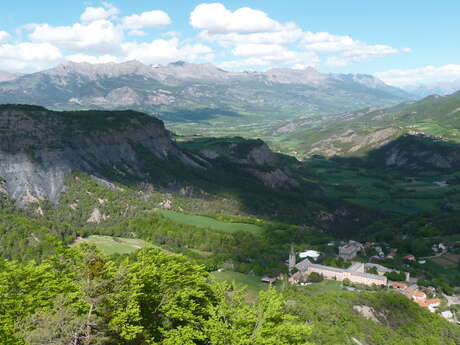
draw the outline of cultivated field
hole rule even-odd
[[[208,228],[220,231],[227,232],[244,231],[256,234],[260,233],[264,230],[261,227],[253,224],[239,223],[233,223],[220,221],[209,217],[203,216],[194,215],[186,214],[168,210],[161,210],[160,213],[164,216],[174,221],[194,226]]]
[[[149,245],[148,243],[140,239],[132,239],[116,237],[95,235],[92,235],[86,238],[78,238],[75,244],[86,242],[87,243],[93,244],[103,253],[107,255],[118,254],[128,254],[145,247]]]
[[[431,258],[431,260],[444,267],[448,268],[457,267],[460,257],[460,255],[456,254],[445,254],[439,257]]]

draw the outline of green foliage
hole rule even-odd
[[[25,261],[33,259],[39,260],[43,257],[55,253],[58,248],[73,241],[75,228],[65,223],[60,224],[39,219],[34,219],[26,216],[24,212],[17,210],[13,210],[16,214],[12,214],[4,210],[0,210],[0,245],[2,249],[0,253],[0,257],[12,260]]]
[[[372,266],[373,267],[370,267],[366,270],[367,272],[368,273],[377,275],[378,273],[378,271],[376,267]]]
[[[317,283],[318,283],[324,280],[324,278],[319,274],[315,272],[313,272],[308,275],[307,280],[308,282]]]
[[[329,256],[327,256],[322,259],[321,264],[328,266],[342,268],[347,268],[351,266],[352,262],[349,260],[344,259],[339,257],[337,258]]]
[[[398,272],[400,273],[393,271],[389,272],[385,272],[385,274],[384,275],[389,279],[393,281],[405,281],[406,277],[404,272]]]
[[[3,343],[35,345],[44,343],[67,344],[71,343],[84,344],[227,344],[229,339],[236,340],[231,344],[304,344],[310,333],[310,327],[285,311],[285,300],[273,290],[262,292],[256,304],[251,306],[243,302],[243,296],[238,293],[232,297],[227,295],[228,287],[210,284],[208,274],[182,256],[164,254],[155,250],[143,250],[130,260],[115,263],[100,255],[93,247],[83,245],[62,252],[38,264],[30,262],[21,264],[10,262],[2,263],[0,277],[0,331]]]
[[[340,291],[317,293],[312,298],[308,288],[297,287],[289,291],[288,298],[297,302],[290,305],[289,311],[297,316],[310,321],[312,326],[311,342],[318,345],[351,345],[356,344],[353,338],[363,343],[371,345],[431,344],[442,345],[454,345],[460,341],[460,331],[457,325],[450,324],[437,315],[430,312],[399,294],[380,292],[353,292]],[[365,306],[369,308],[377,321],[371,320],[363,316],[356,310],[356,306]]]
[[[261,291],[258,301],[253,305],[249,305],[243,302],[241,295],[237,294],[229,299],[225,291],[221,289],[218,295],[220,302],[210,310],[211,317],[207,324],[207,330],[210,335],[210,343],[217,345],[225,345],[229,344],[242,345],[274,345],[281,344],[285,345],[292,344],[306,345],[311,333],[311,327],[307,325],[299,318],[286,313],[286,301],[272,287],[265,291]]]

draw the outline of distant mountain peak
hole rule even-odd
[[[318,85],[327,83],[327,79],[328,79],[330,75],[321,73],[312,67],[308,67],[305,69],[277,68],[273,68],[268,70],[264,73],[270,81],[288,84],[292,83],[297,84]]]
[[[404,87],[402,88],[420,97],[424,97],[430,95],[436,94],[441,95],[448,95],[460,90],[460,79],[455,79],[457,80],[442,82],[438,82],[421,85],[413,85]]]
[[[102,76],[114,77],[123,75],[134,74],[147,74],[151,73],[151,68],[148,66],[136,60],[132,60],[119,63],[114,62],[100,63],[94,64],[87,62],[75,62],[71,61],[67,63],[58,65],[57,67],[38,73],[43,73],[56,76],[63,76],[73,74],[83,75],[92,79]]]
[[[15,80],[16,79],[23,75],[22,73],[13,73],[4,71],[0,71],[0,82],[9,81]]]
[[[183,66],[187,64],[188,64],[188,63],[182,60],[178,60],[178,61],[173,62],[168,65],[175,66]]]

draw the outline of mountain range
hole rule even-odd
[[[281,68],[269,70],[265,72],[237,72],[225,71],[211,64],[194,64],[180,61],[163,66],[147,66],[135,60],[122,63],[112,63],[96,64],[71,62],[51,69],[24,75],[15,75],[4,72],[0,74],[0,103],[36,104],[56,109],[123,109],[127,108],[144,111],[167,121],[187,121],[208,120],[222,115],[237,120],[253,115],[263,115],[262,119],[292,117],[305,114],[324,114],[355,110],[369,106],[384,106],[393,105],[410,99],[411,95],[400,89],[389,86],[372,76],[361,74],[323,74],[312,68],[298,70]]]

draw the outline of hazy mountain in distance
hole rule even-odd
[[[14,80],[23,75],[24,74],[18,73],[12,73],[4,71],[0,71],[0,82],[9,81]]]
[[[399,89],[385,84],[381,81],[369,75],[343,74],[323,74],[310,67],[304,70],[283,69],[272,69],[265,72],[235,72],[223,70],[211,64],[194,64],[180,61],[163,66],[147,66],[135,60],[122,63],[95,64],[71,62],[51,69],[21,76],[12,80],[0,82],[0,103],[18,103],[35,104],[60,109],[113,109],[128,108],[145,111],[167,120],[192,120],[189,113],[176,117],[170,114],[178,111],[204,109],[208,111],[243,117],[248,114],[282,118],[304,114],[335,113],[354,110],[369,106],[385,106],[398,104],[410,98],[409,94]]]
[[[404,89],[417,97],[422,98],[427,96],[436,94],[441,96],[448,95],[455,92],[460,90],[460,79],[455,79],[457,80],[446,82],[440,82],[423,85],[417,85],[405,87]]]

